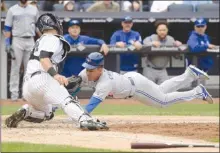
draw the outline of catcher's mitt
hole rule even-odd
[[[76,76],[72,75],[71,77],[67,78],[68,80],[68,84],[69,85],[65,86],[68,91],[70,94],[74,93],[78,90],[79,90],[81,82],[82,82],[82,78],[80,76]]]

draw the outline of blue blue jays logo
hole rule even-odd
[[[203,21],[203,19],[199,19],[198,22],[201,24]]]
[[[86,59],[88,63],[92,61],[90,60],[92,59],[88,58]]]

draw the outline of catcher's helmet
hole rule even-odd
[[[86,60],[82,65],[84,68],[89,69],[94,69],[100,66],[103,66],[104,64],[104,58],[102,54],[98,52],[92,52],[94,53],[90,53],[87,57]]]
[[[43,14],[39,17],[37,21],[36,26],[40,31],[42,34],[44,30],[54,29],[57,30],[57,31],[59,35],[63,35],[63,28],[62,24],[59,19],[59,18],[54,15],[51,13],[47,13]]]

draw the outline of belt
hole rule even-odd
[[[24,77],[23,82],[23,83],[27,81],[35,75],[40,74],[43,72],[41,71],[37,71],[33,73],[32,74]]]
[[[130,77],[128,77],[129,80],[132,86],[135,86],[135,84],[132,78]],[[132,95],[129,96],[125,98],[132,98],[134,96]]]
[[[147,67],[157,70],[163,70],[165,68],[160,68],[149,66],[151,65],[147,65]]]
[[[28,39],[32,38],[32,36],[24,36],[20,38]]]
[[[35,75],[40,74],[43,72],[41,71],[37,71],[33,73],[32,72],[31,77],[33,77]]]
[[[16,37],[20,38],[29,39],[33,37],[34,36],[23,36],[21,37],[17,36],[13,36]]]

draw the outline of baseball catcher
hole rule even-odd
[[[70,49],[70,46],[61,35],[63,35],[63,29],[62,24],[57,17],[50,13],[45,13],[39,17],[37,23],[37,27],[43,35],[37,40],[28,63],[26,73],[24,77],[23,90],[23,97],[30,103],[24,105],[16,112],[6,119],[5,123],[7,127],[12,128],[16,128],[21,121],[26,121],[36,123],[41,123],[48,120],[52,119],[54,115],[53,111],[53,107],[57,106],[63,110],[73,121],[77,122],[81,129],[93,130],[108,129],[108,127],[100,122],[98,122],[90,115],[82,108],[77,99],[74,99],[68,92],[66,88],[71,89],[77,88],[82,81],[80,77],[75,77],[67,78],[59,74],[58,75],[58,70],[57,65],[64,60],[67,54]]]

